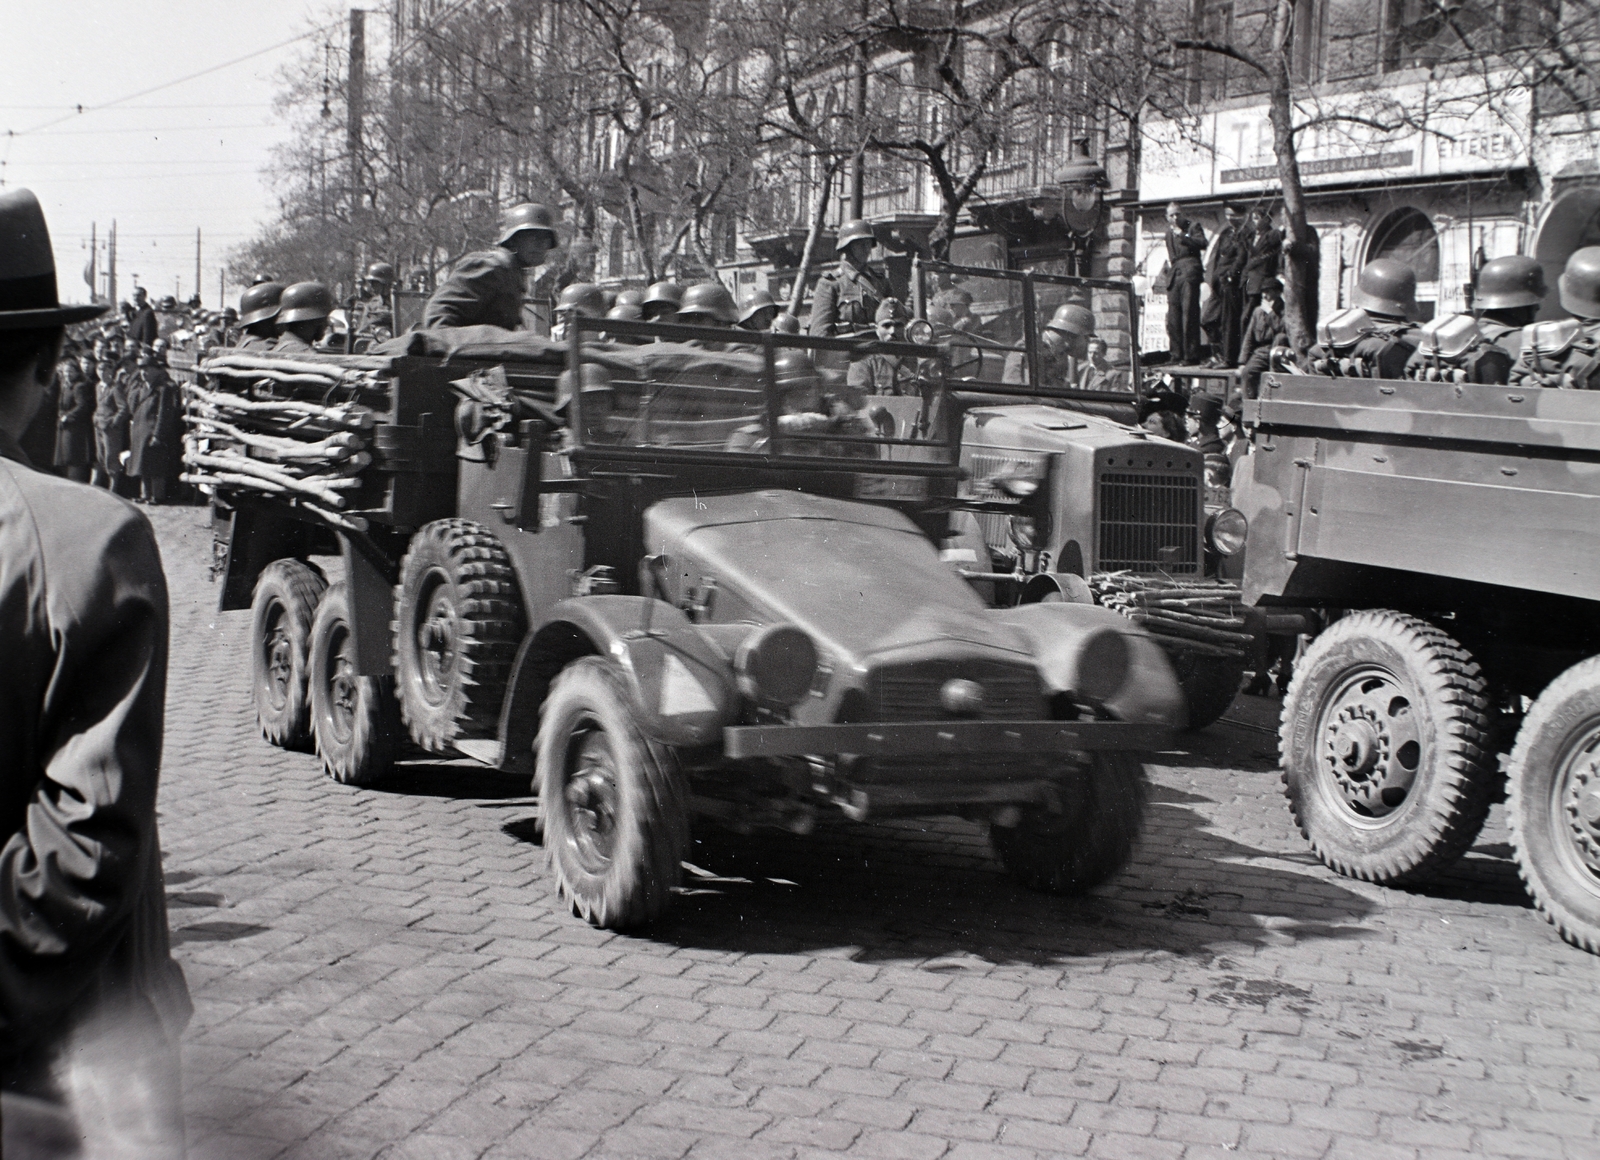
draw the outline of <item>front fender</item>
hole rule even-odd
[[[1114,611],[1092,605],[1050,602],[1021,605],[993,613],[1000,621],[1024,631],[1033,646],[1034,658],[1049,692],[1081,694],[1085,685],[1096,678],[1086,667],[1093,664],[1095,638],[1109,632],[1119,635],[1126,650],[1125,672],[1119,686],[1098,700],[1118,720],[1183,728],[1187,722],[1187,704],[1165,652],[1150,634]]]
[[[738,719],[739,703],[732,667],[699,629],[672,605],[647,597],[613,595],[569,598],[554,605],[545,620],[523,641],[506,704],[501,731],[507,754],[530,746],[537,731],[538,712],[550,683],[565,665],[582,654],[608,657],[624,680],[638,725],[650,738],[674,747],[700,747],[720,741],[722,728]]]

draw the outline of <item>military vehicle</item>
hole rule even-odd
[[[869,419],[825,401],[804,352],[861,350],[844,340],[763,335],[736,346],[729,330],[570,316],[568,345],[487,328],[410,334],[369,356],[218,356],[200,367],[187,463],[218,505],[222,609],[253,609],[254,707],[270,742],[315,747],[331,777],[356,784],[380,779],[394,762],[403,722],[414,744],[535,776],[547,855],[573,911],[600,927],[629,928],[661,914],[678,879],[694,814],[807,832],[824,810],[856,819],[957,813],[989,824],[997,855],[1028,886],[1076,893],[1111,875],[1127,858],[1142,812],[1140,751],[1160,746],[1183,709],[1167,658],[1146,632],[1107,610],[1059,603],[990,610],[938,555],[962,467],[938,349],[892,342],[879,349],[923,368],[920,390]],[[334,431],[312,447],[341,449],[316,476],[278,470],[312,453],[274,440],[310,418]],[[316,556],[342,555],[345,578],[329,586]],[[645,345],[593,342],[598,330]]]
[[[948,350],[951,386],[964,402],[960,461],[969,474],[959,493],[974,504],[970,521],[958,525],[946,552],[992,602],[1004,606],[1049,601],[1095,603],[1122,611],[1148,628],[1169,654],[1185,694],[1190,728],[1200,729],[1218,719],[1233,701],[1248,663],[1252,635],[1229,564],[1243,552],[1247,524],[1240,512],[1208,500],[1204,456],[1194,448],[1137,429],[1142,374],[1134,331],[1138,303],[1128,282],[920,262],[914,268],[914,335]],[[1105,338],[1104,351],[1052,349],[1039,332],[1065,307]],[[971,299],[969,319],[954,326],[938,311],[953,289]]]
[[[1233,491],[1252,528],[1243,591],[1250,604],[1320,607],[1333,619],[1299,660],[1282,711],[1280,742],[1285,787],[1292,814],[1319,857],[1339,873],[1388,885],[1421,881],[1471,848],[1492,803],[1505,791],[1516,860],[1529,893],[1566,939],[1594,953],[1600,947],[1600,394],[1552,389],[1268,374],[1243,418],[1253,441]]]

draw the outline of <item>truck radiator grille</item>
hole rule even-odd
[[[1193,575],[1200,573],[1199,533],[1200,493],[1198,481],[1193,475],[1107,472],[1099,479],[1099,568],[1108,571],[1125,570]]]
[[[863,721],[898,722],[949,719],[949,714],[941,707],[940,692],[945,682],[956,677],[978,682],[984,689],[983,720],[1036,720],[1046,715],[1038,676],[1032,669],[992,662],[940,660],[877,670],[870,676],[865,688],[865,698],[858,710]]]

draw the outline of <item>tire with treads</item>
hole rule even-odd
[[[342,580],[329,587],[319,604],[311,632],[308,659],[309,690],[312,730],[317,752],[328,775],[339,783],[360,786],[375,784],[393,768],[402,732],[391,676],[360,676],[355,673],[355,654],[346,587]]]
[[[273,745],[290,749],[306,749],[311,742],[306,660],[312,622],[318,604],[328,584],[320,572],[302,560],[287,558],[271,562],[257,578],[252,597],[251,656],[252,696],[262,737]]]
[[[447,519],[427,524],[413,536],[401,565],[392,626],[396,696],[413,741],[434,754],[449,752],[455,740],[494,737],[504,694],[526,623],[514,570],[502,543],[490,530],[471,520]]]
[[[1059,895],[1078,895],[1109,878],[1126,864],[1142,826],[1147,796],[1143,763],[1123,752],[1096,753],[1080,775],[1062,784],[1060,813],[1038,806],[1025,807],[1017,827],[990,826],[991,845],[1009,872],[1029,888]]]
[[[1454,862],[1476,840],[1500,781],[1489,739],[1491,722],[1485,679],[1466,649],[1440,629],[1414,616],[1384,609],[1355,612],[1338,620],[1314,640],[1298,664],[1284,700],[1279,736],[1284,789],[1295,821],[1320,859],[1342,875],[1383,884],[1415,884]]]
[[[1600,953],[1600,657],[1594,657],[1567,669],[1535,699],[1520,728],[1510,761],[1507,814],[1520,874],[1539,909],[1569,943],[1592,953]]]
[[[681,864],[689,845],[688,788],[673,751],[647,737],[637,726],[624,687],[606,659],[582,656],[557,675],[541,711],[536,776],[541,806],[544,848],[558,888],[578,916],[601,928],[623,930],[646,923],[662,914],[681,878]]]
[[[1196,731],[1202,729],[1218,720],[1232,704],[1241,686],[1247,663],[1243,658],[1208,656],[1188,650],[1179,650],[1168,654],[1187,705],[1189,730]]]

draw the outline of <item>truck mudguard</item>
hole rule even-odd
[[[530,748],[538,731],[539,711],[551,682],[565,665],[583,654],[608,657],[623,677],[641,730],[656,741],[676,747],[699,747],[719,742],[723,726],[737,722],[739,702],[732,668],[713,644],[673,605],[647,597],[610,595],[573,598],[556,603],[543,623],[524,639],[502,710],[500,735],[504,742],[502,764]]]
[[[1022,605],[995,611],[996,618],[1025,632],[1033,645],[1036,664],[1050,693],[1068,693],[1105,707],[1117,720],[1182,727],[1187,723],[1186,701],[1164,650],[1149,634],[1113,610],[1084,604],[1051,602]]]

